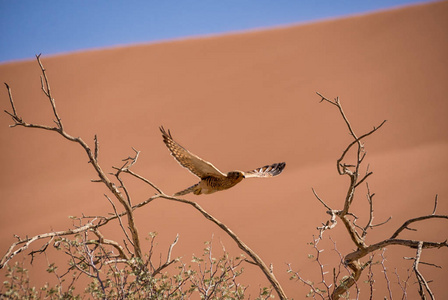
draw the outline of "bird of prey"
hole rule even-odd
[[[167,132],[161,125],[160,130],[162,134],[164,142],[170,151],[172,156],[178,161],[180,165],[186,168],[192,173],[200,178],[200,182],[188,188],[174,194],[174,196],[181,196],[192,192],[196,195],[205,194],[210,194],[219,191],[228,189],[234,186],[240,182],[245,178],[249,178],[253,177],[264,178],[276,176],[282,172],[286,164],[283,162],[265,166],[246,172],[235,170],[236,171],[231,171],[226,174],[223,173],[210,163],[198,157],[174,141],[169,130]]]

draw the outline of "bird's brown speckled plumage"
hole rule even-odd
[[[283,162],[269,165],[246,172],[238,171],[232,171],[225,174],[220,171],[210,163],[193,154],[173,140],[169,129],[167,133],[163,127],[160,127],[164,142],[170,151],[172,156],[179,162],[179,164],[186,168],[192,173],[200,178],[200,182],[186,189],[174,194],[174,196],[184,195],[192,192],[197,195],[204,194],[210,194],[219,191],[231,188],[240,182],[245,178],[256,177],[272,177],[280,174],[283,170],[286,164]]]

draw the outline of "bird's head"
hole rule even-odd
[[[227,175],[228,178],[238,180],[236,179],[241,179],[241,180],[246,177],[244,176],[243,172],[239,171],[230,171],[232,172],[228,172]]]

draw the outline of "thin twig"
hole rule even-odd
[[[332,209],[319,197],[313,187],[312,190],[312,191],[314,195],[319,201],[320,202],[329,210],[331,211]]]
[[[407,272],[407,276],[406,280],[401,280],[401,279],[398,273],[396,267],[394,271],[394,272],[397,278],[398,283],[402,291],[402,300],[407,300],[407,292],[408,282],[412,274],[408,268]]]
[[[94,152],[94,158],[97,162],[98,161],[99,145],[98,139],[96,134],[95,133],[94,138],[95,149]]]
[[[14,103],[12,93],[10,86],[6,83],[4,83],[7,89],[10,102],[13,112],[12,114],[5,110],[3,111],[12,117],[15,123],[21,123],[22,121],[23,120],[19,117],[18,117]]]
[[[438,219],[436,218],[443,219],[448,219],[448,216],[446,215],[438,215],[430,214],[432,215],[428,215],[414,218],[408,220],[401,225],[394,233],[390,238],[390,239],[394,239],[405,229],[413,230],[407,226],[415,222],[421,221],[429,219]]]
[[[416,275],[419,285],[419,293],[422,299],[426,299],[425,293],[424,290],[426,289],[431,299],[433,300],[435,299],[433,294],[430,288],[429,287],[428,283],[420,272],[418,268],[422,251],[423,247],[423,242],[419,240],[416,254],[416,258],[413,265],[413,269]]]
[[[313,299],[316,299],[316,295],[320,297],[320,299],[324,300],[325,298],[321,291],[317,288],[315,286],[312,282],[301,277],[298,272],[293,271],[290,264],[287,264],[288,268],[288,273],[292,273],[294,275],[289,279],[296,279],[306,285],[311,289],[311,292],[305,297],[313,297]]]
[[[383,270],[383,274],[384,274],[387,286],[387,289],[389,293],[389,299],[393,299],[392,294],[390,283],[390,281],[387,274],[387,269],[384,263],[386,259],[384,255],[386,249],[385,247],[381,253],[381,259],[382,257],[381,264]]]
[[[435,197],[434,208],[432,214],[433,215],[435,215],[437,209],[438,201],[438,196],[437,193]]]
[[[156,269],[154,271],[152,274],[153,277],[160,273],[161,271],[173,263],[176,262],[176,259],[171,260],[171,254],[174,247],[177,243],[179,238],[179,234],[177,234],[175,239],[173,243],[170,246],[168,250],[166,262],[160,266]]]
[[[155,185],[152,182],[145,178],[135,173],[129,169],[125,169],[123,172],[127,173],[143,181],[149,185],[157,191],[157,193],[162,194],[164,193]]]
[[[104,195],[111,205],[113,207],[114,213],[118,220],[121,228],[126,237],[129,242],[133,245],[133,243],[126,230],[125,229],[120,217],[116,209],[116,207],[112,200],[105,194]]]

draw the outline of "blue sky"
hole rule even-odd
[[[46,0],[42,1],[32,0],[0,0],[0,63],[15,60],[32,58],[39,53],[49,55],[89,49],[158,41],[173,39],[254,29],[300,23],[355,14],[390,8],[408,4],[430,2],[426,0],[221,0],[149,0],[145,1],[87,0]]]

